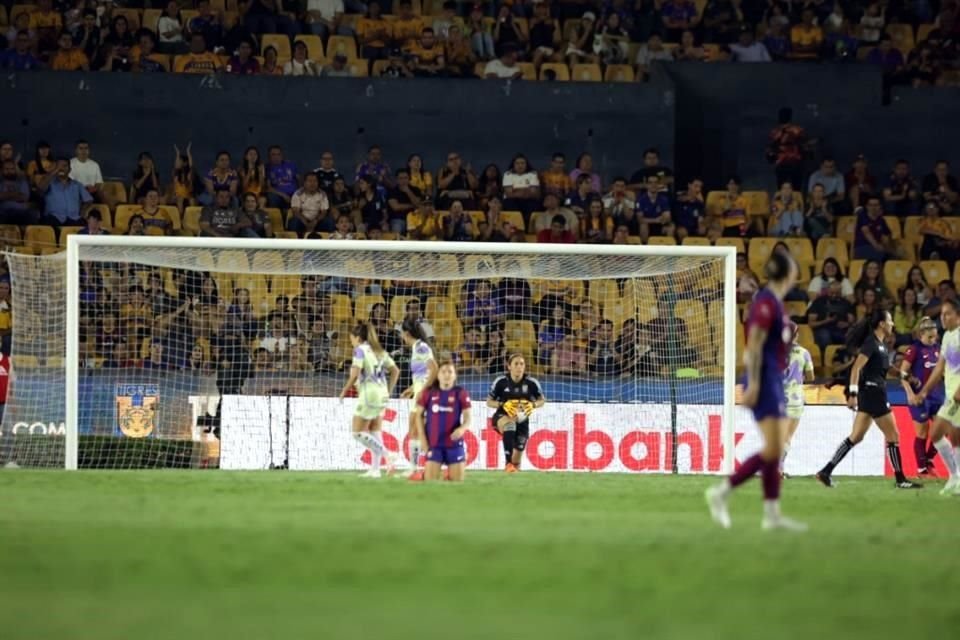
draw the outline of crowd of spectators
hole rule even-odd
[[[102,0],[36,0],[36,5],[14,5],[0,43],[6,50],[0,58],[2,68],[20,71],[39,69],[129,72],[226,73],[244,75],[436,77],[441,76],[557,80],[576,79],[598,79],[627,80],[648,78],[652,62],[730,60],[735,62],[806,61],[860,61],[882,67],[890,84],[933,85],[960,82],[958,47],[960,28],[957,0],[926,1],[871,0],[783,2],[772,0],[585,0],[551,3],[544,0],[478,3],[436,0],[425,4],[408,0],[229,0],[196,0],[191,6],[172,0],[162,8],[142,10]],[[598,65],[595,72],[575,73],[575,65]]]

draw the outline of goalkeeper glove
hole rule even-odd
[[[512,418],[516,416],[521,403],[517,400],[508,400],[502,404],[503,411],[510,417]]]

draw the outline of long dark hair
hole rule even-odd
[[[786,254],[775,250],[770,256],[764,267],[765,276],[771,281],[776,282],[780,282],[789,277],[791,266],[796,263],[793,258],[788,254]]]
[[[845,347],[851,353],[855,353],[859,351],[870,334],[874,332],[879,325],[887,320],[888,315],[888,311],[881,309],[874,309],[870,314],[859,321],[852,326],[847,333],[845,340]]]
[[[45,141],[39,141],[35,146],[35,156],[34,156],[37,174],[44,175],[48,172],[44,167],[40,153],[41,149],[45,148],[49,151],[51,151],[51,147],[49,143]],[[47,160],[52,162],[54,159],[52,153],[48,153]]]
[[[838,282],[842,282],[845,277],[844,273],[839,263],[835,258],[831,257],[827,257],[823,262],[821,269],[820,278],[826,279],[824,267],[829,263],[833,264],[836,269],[836,274],[835,278]]]
[[[368,322],[360,322],[351,330],[351,334],[368,343],[375,354],[379,356],[383,355],[385,351],[381,345],[375,327]]]
[[[403,320],[401,327],[402,331],[406,332],[418,340],[426,342],[427,338],[426,334],[418,318],[408,314]]]

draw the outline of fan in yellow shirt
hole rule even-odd
[[[68,32],[64,31],[60,35],[58,39],[58,51],[51,57],[50,64],[51,69],[57,71],[66,71],[89,70],[89,60],[83,51],[74,46],[72,37]]]
[[[407,215],[407,224],[408,234],[412,239],[427,240],[436,240],[440,230],[439,214],[434,210],[433,203],[426,199],[420,202],[419,207]]]
[[[219,56],[207,51],[205,38],[202,33],[196,32],[191,35],[190,50],[189,54],[178,56],[175,62],[175,72],[191,74],[210,74],[222,69],[223,63]]]
[[[396,18],[392,24],[392,33],[394,45],[403,48],[408,48],[412,46],[414,42],[422,33],[424,26],[421,18],[413,14],[412,5],[410,0],[401,0],[399,4],[399,10]]]

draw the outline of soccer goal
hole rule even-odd
[[[401,370],[401,379],[383,419],[386,447],[403,452],[409,403],[398,396],[409,384],[409,352],[397,328],[405,317],[416,317],[439,357],[451,357],[474,402],[474,425],[466,440],[470,469],[497,469],[504,465],[498,434],[490,428],[484,400],[491,383],[505,372],[507,354],[520,353],[545,391],[548,403],[533,415],[524,463],[526,469],[671,473],[721,473],[733,470],[735,441],[734,389],[739,325],[735,297],[735,251],[732,247],[506,244],[341,240],[273,240],[71,235],[64,254],[41,256],[8,253],[13,293],[12,380],[0,437],[0,462],[63,468],[183,468],[343,470],[365,467],[360,448],[347,435],[354,400],[338,401],[353,356],[348,332],[357,321],[370,321]]]

